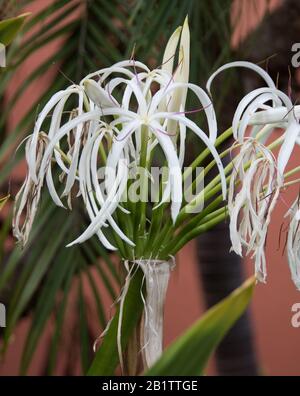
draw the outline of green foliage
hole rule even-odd
[[[175,376],[182,375],[202,375],[209,359],[212,353],[229,330],[245,311],[251,299],[255,284],[255,278],[250,278],[240,287],[219,303],[206,312],[203,316],[172,344],[167,348],[157,363],[144,374],[151,376],[157,375],[164,376],[171,375]],[[107,375],[114,375],[118,362],[117,332],[119,317],[119,310],[118,310],[111,323],[101,345],[89,370],[88,375],[98,376]],[[139,271],[132,281],[125,300],[122,322],[122,351],[124,351],[130,335],[138,322],[141,314],[143,304],[141,300],[140,293],[142,277]]]

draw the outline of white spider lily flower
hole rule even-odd
[[[292,103],[288,96],[279,90],[270,88],[260,88],[262,89],[255,90],[246,96],[240,103],[235,114],[233,122],[233,130],[239,141],[243,141],[244,136],[246,129],[250,122],[251,118],[262,105],[269,100],[273,100],[276,105],[278,104],[281,110],[284,104],[287,111],[284,118],[288,119],[284,128],[284,140],[278,155],[278,168],[282,176],[283,174],[292,152],[300,132],[299,120],[295,116]],[[277,109],[268,106],[268,112],[275,111],[277,114]],[[278,120],[279,124],[283,120]]]
[[[289,215],[290,219],[286,246],[287,250],[288,261],[291,273],[292,279],[296,286],[299,291],[300,289],[300,220],[299,197],[293,204],[289,211],[287,212],[286,216]]]
[[[223,197],[226,198],[226,181],[223,166],[214,144],[217,136],[217,126],[215,113],[210,99],[203,89],[194,84],[188,83],[189,69],[189,32],[187,18],[183,26],[175,32],[168,43],[162,68],[151,70],[145,65],[133,59],[119,62],[110,67],[102,69],[88,75],[77,85],[73,85],[53,95],[39,115],[29,144],[27,156],[30,179],[37,185],[42,185],[45,179],[51,196],[56,205],[64,207],[62,197],[67,196],[69,208],[71,209],[70,195],[75,183],[79,190],[77,197],[81,196],[90,220],[90,224],[85,231],[67,246],[83,242],[95,233],[106,248],[116,250],[104,235],[105,228],[110,227],[130,246],[134,246],[134,242],[130,240],[120,228],[112,216],[117,208],[129,214],[120,204],[126,189],[129,176],[128,168],[139,165],[145,130],[147,134],[146,157],[148,161],[151,157],[151,153],[157,146],[161,147],[168,165],[169,173],[160,204],[171,200],[171,217],[174,223],[180,211],[183,197],[182,182],[182,167],[184,159],[186,132],[191,131],[197,135],[209,149],[217,164],[221,178]],[[208,135],[186,116],[185,106],[186,96],[190,90],[197,98],[200,107],[196,111],[202,111],[207,118]],[[104,188],[107,194],[100,187],[98,177],[98,153],[104,137],[109,135],[110,143],[105,146],[106,155]],[[46,118],[52,113],[48,136],[48,144],[42,156],[37,158],[38,137]],[[61,196],[57,193],[52,175],[52,164],[58,166],[62,172],[59,180],[65,185]],[[64,114],[69,97],[77,95],[77,105],[66,122]],[[179,41],[179,64],[173,72],[174,56]],[[176,126],[175,130],[169,129],[172,123]],[[66,145],[69,151],[64,152]],[[170,56],[173,60],[165,59]]]
[[[218,164],[221,174],[224,198],[226,193],[226,187],[223,169],[219,156],[213,145],[217,134],[217,127],[215,113],[208,96],[201,88],[193,84],[185,83],[176,83],[165,71],[155,70],[149,73],[137,72],[137,64],[134,64],[135,74],[129,74],[123,70],[123,75],[131,78],[112,77],[113,72],[109,74],[110,79],[107,83],[103,76],[107,74],[107,69],[98,71],[99,80],[97,85],[86,78],[82,83],[86,90],[87,95],[102,108],[103,114],[113,108],[105,108],[103,91],[107,92],[106,98],[113,98],[113,92],[117,87],[124,86],[123,104],[115,106],[117,111],[123,108],[123,114],[120,132],[113,144],[108,157],[107,167],[115,170],[121,153],[127,145],[135,146],[136,158],[139,157],[141,128],[146,127],[151,136],[151,140],[156,143],[148,148],[153,149],[156,144],[160,144],[168,162],[170,170],[169,178],[161,204],[165,202],[171,194],[172,203],[171,210],[173,222],[175,221],[180,209],[182,197],[181,174],[181,165],[183,161],[183,146],[187,127],[199,136],[210,149]],[[191,90],[197,97],[207,117],[209,132],[209,137],[193,122],[186,118],[184,111],[171,112],[173,111],[163,112],[159,111],[167,99],[183,89]],[[179,160],[169,132],[164,127],[169,120],[178,123],[180,127],[180,149]],[[154,81],[160,83],[160,89],[152,96],[151,86]],[[137,110],[130,109],[132,98],[137,105]],[[120,74],[122,68],[118,66],[112,68]],[[107,189],[111,188],[111,182],[107,181]],[[132,139],[133,134],[135,138],[135,145]],[[126,66],[130,66],[129,62]]]
[[[26,178],[17,195],[16,194],[14,209],[12,225],[13,234],[22,247],[24,247],[29,237],[30,232],[38,207],[41,191],[43,184],[43,179],[39,179],[38,183],[35,183],[32,179],[29,171]],[[42,132],[40,132],[37,141],[37,154],[36,161],[38,167],[41,162],[45,149],[48,143],[48,137]],[[25,154],[27,162],[29,161],[29,148],[31,144],[32,136],[26,141]]]
[[[226,182],[222,164],[214,145],[217,132],[216,118],[210,99],[202,89],[194,84],[173,82],[170,75],[161,70],[148,71],[146,66],[138,62],[133,65],[130,61],[113,66],[112,70],[104,69],[97,72],[98,82],[87,78],[83,80],[80,87],[72,87],[53,96],[39,116],[30,144],[28,152],[28,160],[29,170],[32,180],[36,179],[38,183],[42,183],[45,176],[50,194],[56,204],[60,206],[64,206],[54,187],[51,168],[51,159],[53,159],[66,175],[66,184],[63,195],[67,195],[77,179],[79,187],[91,219],[91,225],[83,236],[76,239],[77,243],[82,242],[96,232],[105,246],[114,249],[104,237],[100,228],[105,225],[107,220],[123,240],[132,245],[132,243],[112,220],[111,215],[118,205],[117,196],[119,201],[126,184],[122,184],[122,189],[108,177],[105,182],[108,191],[112,190],[115,194],[110,194],[107,199],[115,202],[112,206],[100,199],[99,190],[96,204],[90,195],[86,197],[87,184],[86,180],[89,167],[83,171],[83,159],[86,151],[82,150],[84,138],[88,148],[87,142],[94,137],[102,117],[112,117],[110,127],[116,131],[108,154],[106,167],[117,174],[120,167],[120,163],[124,158],[124,153],[127,149],[135,159],[139,159],[141,143],[141,128],[146,127],[149,133],[148,156],[158,143],[164,152],[170,171],[169,177],[162,201],[166,202],[171,195],[171,215],[174,223],[181,207],[182,197],[182,166],[185,148],[184,147],[186,131],[191,129],[207,146],[216,160],[221,176],[224,199],[226,195]],[[187,118],[184,111],[170,112],[171,111],[160,112],[161,103],[183,89],[190,90],[197,96],[200,105],[207,117],[209,136],[192,121]],[[36,137],[44,120],[53,108],[53,113],[48,135],[49,143],[41,160],[36,163]],[[75,92],[79,97],[77,115],[64,124],[61,123],[64,106],[69,96]],[[74,130],[74,145],[67,156],[70,164],[67,167],[60,151],[62,139],[68,138]],[[175,145],[166,129],[169,120],[177,122],[180,128],[179,148]],[[123,97],[120,105],[113,95],[116,88],[123,87]],[[90,100],[89,111],[84,111],[83,104],[85,93]],[[153,83],[160,83],[160,88],[153,96],[151,88]],[[128,175],[123,172],[122,181],[127,181]],[[92,186],[92,192],[96,188],[94,179]],[[138,66],[143,72],[135,72]],[[130,72],[130,67],[135,69],[134,73]],[[100,84],[106,81],[103,89]],[[120,78],[120,73],[126,77]],[[116,71],[117,77],[113,77]]]
[[[264,250],[266,242],[268,228],[273,210],[278,198],[282,180],[272,153],[265,147],[252,138],[248,138],[244,142],[234,161],[234,168],[230,180],[228,196],[228,209],[230,217],[230,236],[232,244],[232,250],[242,257],[242,248],[246,248],[246,256],[250,253],[255,257],[255,271],[257,279],[264,282],[266,278],[266,262]],[[236,187],[240,185],[240,190],[236,192]]]
[[[284,128],[284,140],[278,155],[278,168],[282,176],[295,146],[299,139],[300,128],[299,121],[299,109],[298,116],[289,97],[281,91],[276,88],[274,83],[268,73],[258,66],[249,62],[232,62],[220,67],[210,78],[207,83],[207,90],[210,92],[211,83],[220,72],[229,68],[236,67],[245,67],[251,69],[259,74],[264,79],[268,86],[254,90],[245,96],[239,104],[235,113],[232,124],[234,137],[240,142],[243,142],[246,130],[249,125],[259,125],[270,120],[271,123],[275,123]],[[265,103],[272,101],[273,105],[272,107]],[[270,128],[267,135],[271,134],[272,128]],[[287,109],[285,115],[283,109]],[[266,139],[266,134],[263,139]]]

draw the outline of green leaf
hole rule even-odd
[[[107,375],[113,375],[118,364],[119,358],[118,358],[117,335],[119,316],[119,308],[110,324],[109,328],[90,368],[86,374],[90,376]],[[124,303],[122,327],[121,333],[122,343],[122,349],[124,352],[129,339],[135,328],[141,316],[143,305],[141,297],[141,288],[143,276],[142,271],[138,270],[132,278],[130,284]]]
[[[249,304],[255,285],[255,280],[252,276],[241,286],[219,303],[207,311],[205,315],[199,320],[183,335],[167,348],[162,356],[155,365],[146,372],[145,375],[152,376],[160,375],[161,376],[181,376],[202,375],[204,370],[211,355],[219,343],[224,337],[229,330],[243,313]]]
[[[22,27],[25,20],[31,13],[25,13],[15,17],[7,19],[6,19],[0,22],[0,43],[4,44],[6,46],[10,44],[16,36]]]

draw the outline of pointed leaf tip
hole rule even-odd
[[[22,27],[24,23],[26,18],[32,13],[28,12],[20,15],[16,17],[14,17],[0,21],[0,43],[6,46],[10,44],[14,39],[19,32]]]

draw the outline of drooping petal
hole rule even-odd
[[[168,135],[160,131],[160,125],[157,121],[153,121],[151,125],[153,133],[155,134],[157,139],[163,150],[165,155],[168,162],[169,174],[170,189],[171,199],[171,215],[173,222],[175,222],[181,207],[182,201],[182,178],[181,167],[172,141]]]
[[[83,233],[76,239],[72,242],[67,245],[67,248],[77,243],[82,243],[88,239],[100,229],[103,225],[107,218],[107,212],[111,213],[117,205],[126,186],[127,182],[127,164],[124,159],[120,159],[118,163],[117,177],[115,181],[112,186],[112,188],[109,192],[107,197],[103,205],[91,223]]]
[[[211,85],[216,76],[221,73],[221,72],[230,68],[234,68],[238,67],[247,68],[254,71],[258,74],[260,75],[270,88],[276,89],[275,83],[274,82],[270,76],[265,70],[253,63],[245,61],[234,61],[236,62],[231,62],[224,65],[217,69],[210,77],[207,82],[206,87],[207,91],[211,94]]]
[[[44,182],[44,177],[38,179],[36,184],[28,171],[26,178],[17,195],[16,195],[14,208],[12,225],[14,237],[18,240],[22,247],[24,247],[28,240],[30,232],[39,204],[41,194],[41,190]],[[37,142],[37,153],[36,166],[39,168],[43,154],[48,143],[48,140],[45,134],[39,134]],[[32,136],[27,140],[25,149],[27,161],[28,160]]]
[[[266,241],[268,228],[273,210],[278,199],[280,189],[282,185],[282,179],[275,160],[272,153],[265,147],[253,139],[247,138],[240,149],[240,153],[236,157],[234,161],[234,169],[231,175],[229,187],[228,200],[228,210],[230,217],[230,236],[232,244],[232,248],[237,254],[242,255],[242,248],[246,248],[246,255],[251,253],[255,260],[255,272],[258,280],[265,282],[266,276],[266,262],[264,250]],[[235,194],[235,189],[240,186],[240,190]]]
[[[39,183],[38,182],[36,171],[36,153],[38,138],[43,123],[49,113],[53,108],[60,100],[66,96],[68,96],[73,93],[77,93],[81,91],[80,87],[72,86],[65,90],[60,91],[53,95],[39,115],[37,120],[35,124],[34,130],[32,136],[30,149],[29,164],[28,162],[30,175],[32,179],[35,183]]]

